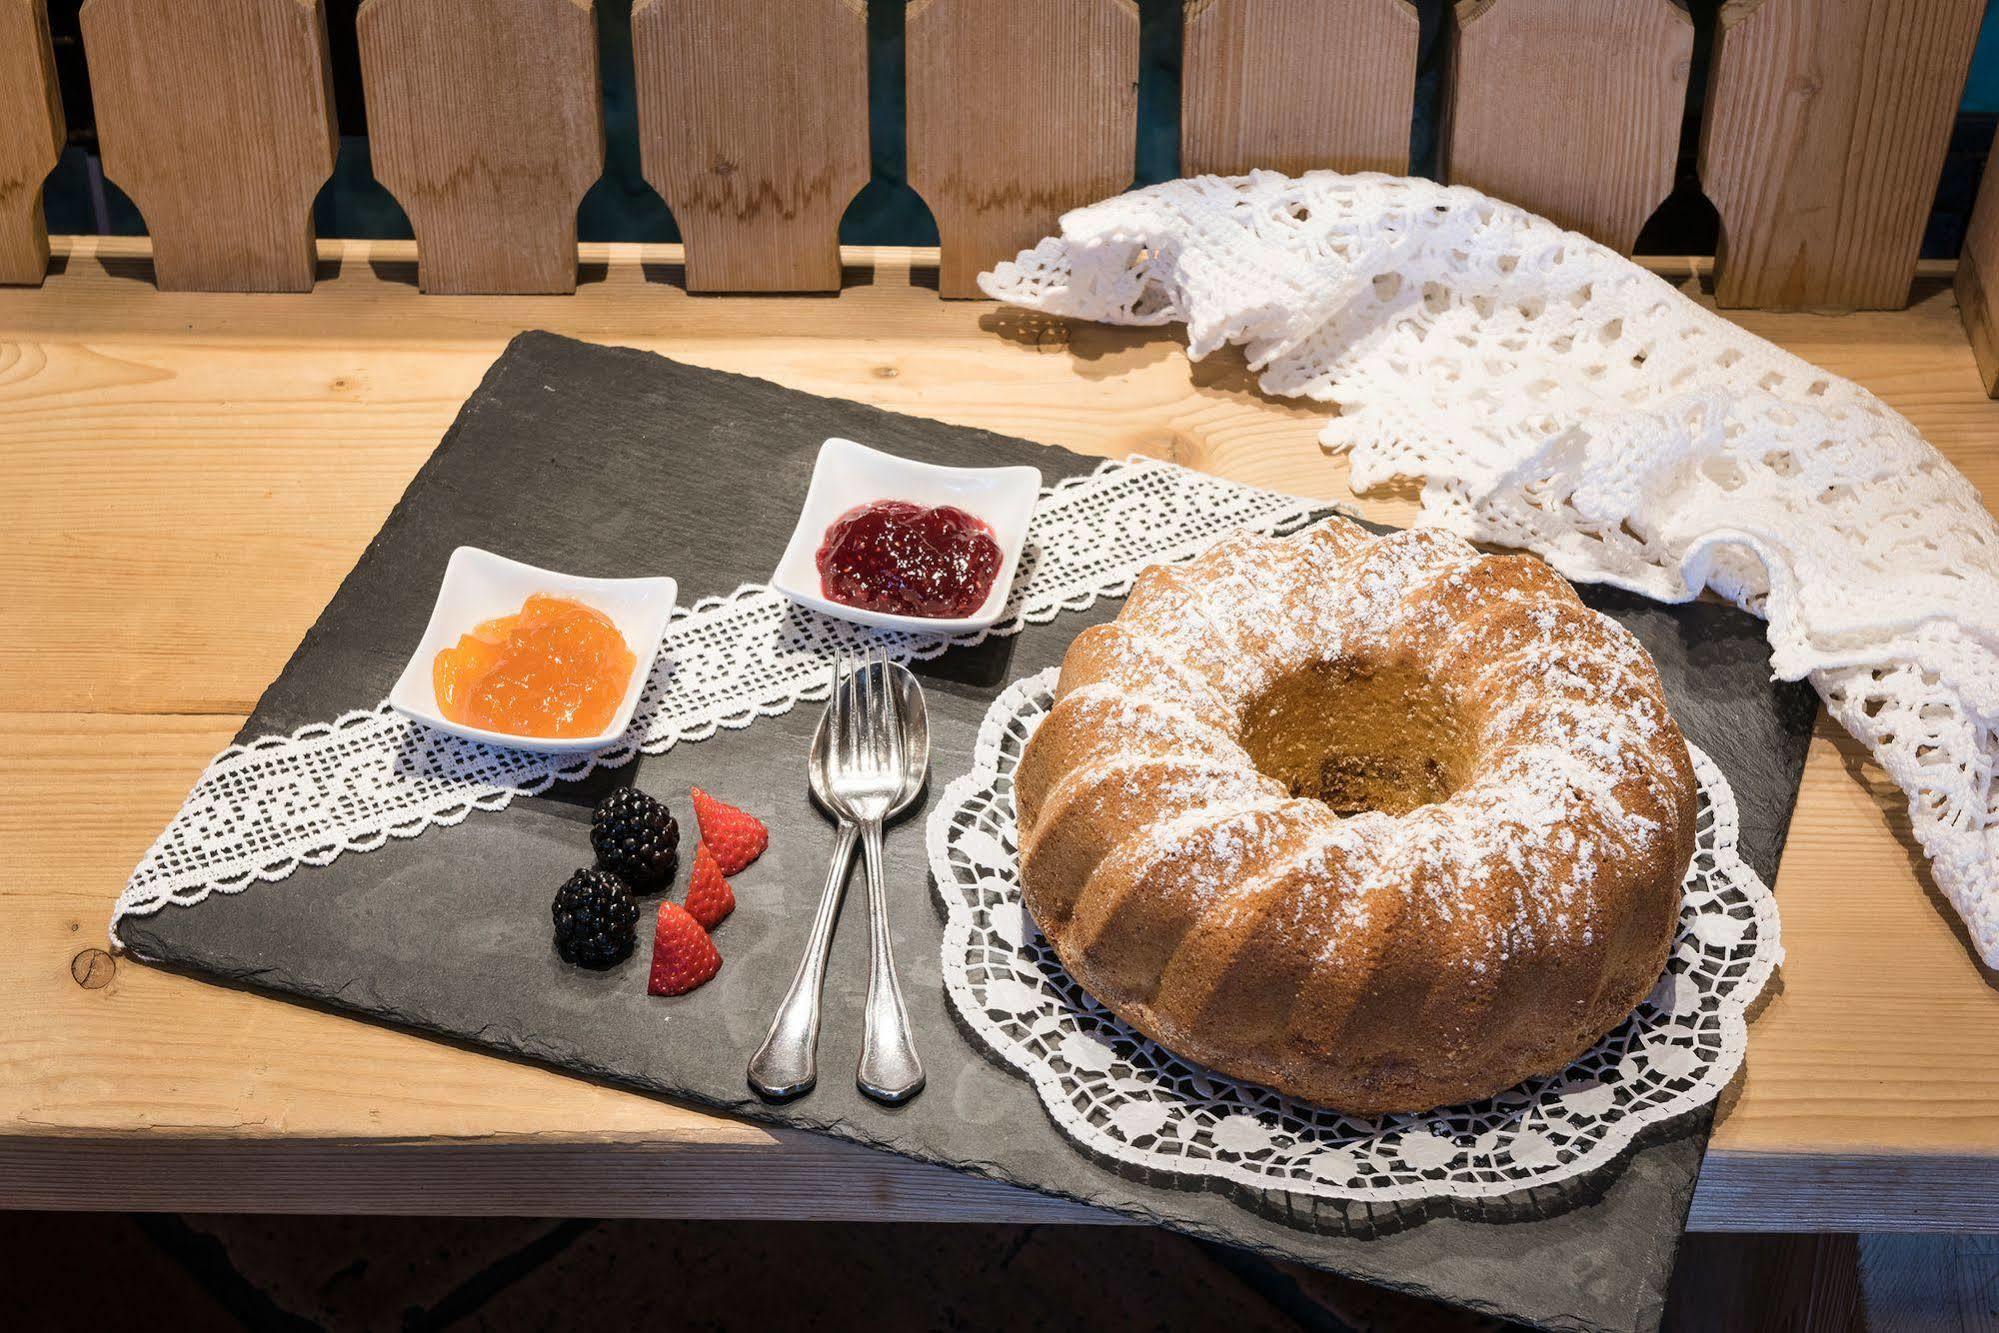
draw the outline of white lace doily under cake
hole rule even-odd
[[[1562,1073],[1523,1084],[1482,1103],[1366,1120],[1315,1108],[1185,1063],[1126,1026],[1070,980],[1021,905],[1011,779],[1023,745],[1051,706],[1056,669],[1015,682],[992,704],[977,739],[972,772],[950,783],[930,817],[927,832],[933,879],[948,916],[941,950],[946,988],[959,1017],[998,1058],[1030,1079],[1056,1125],[1086,1153],[1124,1166],[1185,1181],[1367,1203],[1440,1198],[1488,1198],[1575,1179],[1609,1164],[1642,1131],[1713,1101],[1741,1065],[1746,1047],[1745,1012],[1783,956],[1773,894],[1737,854],[1737,809],[1731,789],[1713,760],[1691,745],[1700,798],[1697,852],[1686,879],[1679,931],[1661,982],[1633,1016]]]

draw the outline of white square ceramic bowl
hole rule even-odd
[[[1041,486],[1041,473],[1034,467],[954,468],[909,460],[844,439],[830,438],[822,445],[800,517],[772,580],[772,586],[791,599],[823,613],[867,625],[930,634],[949,634],[985,628],[999,620],[1005,609]],[[901,500],[932,507],[950,504],[986,522],[1002,551],[1002,563],[990,593],[974,615],[958,618],[932,618],[885,613],[841,604],[824,597],[815,558],[826,529],[848,510],[878,500]]]
[[[574,753],[603,749],[619,741],[632,720],[646,680],[660,648],[675,602],[678,586],[673,578],[596,579],[543,570],[468,545],[453,551],[425,633],[389,696],[390,706],[407,717],[444,732],[505,747],[545,753]],[[432,669],[436,654],[483,621],[518,611],[529,596],[537,592],[569,597],[604,613],[613,621],[638,661],[617,713],[607,731],[589,737],[535,738],[496,732],[452,722],[442,716],[433,690]]]

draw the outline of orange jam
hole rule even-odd
[[[611,620],[602,613],[568,598],[539,594],[529,597],[519,612],[483,622],[435,657],[432,681],[439,709],[452,722],[519,736],[542,738],[588,737],[607,729],[617,713],[637,660]]]

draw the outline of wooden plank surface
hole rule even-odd
[[[406,210],[417,239],[420,288],[435,294],[573,293],[577,275],[576,208],[601,172],[605,150],[594,0],[366,0],[356,18],[373,173]]]
[[[66,132],[59,94],[45,0],[0,0],[0,284],[38,285],[43,279],[49,255],[42,201],[44,180],[59,159]]]
[[[1445,179],[1493,193],[1629,254],[1641,228],[1673,186],[1694,34],[1691,18],[1671,0],[1459,0],[1450,12],[1454,28],[1443,158]]]
[[[677,250],[585,246],[588,282],[574,298],[425,298],[410,287],[411,245],[325,242],[326,279],[311,296],[160,295],[128,276],[144,241],[56,239],[65,264],[43,289],[0,292],[0,524],[15,535],[17,558],[0,577],[0,935],[0,990],[14,1019],[0,1036],[0,1201],[55,1206],[589,1211],[559,1180],[629,1179],[603,1210],[660,1214],[839,1215],[813,1173],[897,1216],[1050,1218],[1047,1204],[799,1135],[776,1134],[360,1021],[100,955],[109,903],[130,867],[295,645],[508,336],[538,326],[1106,455],[1142,452],[1325,498],[1347,498],[1344,468],[1315,445],[1323,408],[1264,398],[1235,354],[1191,365],[1174,330],[1115,330],[933,298],[934,253],[849,248],[842,258],[856,280],[839,298],[693,299],[669,282]],[[1696,1201],[1696,1226],[1742,1229],[1999,1229],[1999,981],[1980,970],[1915,853],[1899,796],[1843,735],[1820,727],[1777,890],[1791,956],[1753,1028],[1747,1074],[1729,1096]],[[1999,408],[1983,395],[1945,274],[1931,273],[1911,310],[1836,318],[1747,311],[1740,323],[1882,394],[1990,494],[1999,494]],[[1406,522],[1414,507],[1407,491],[1360,501],[1369,516]],[[1658,265],[1698,284],[1701,267]]]
[[[1966,333],[1988,395],[1999,398],[1999,172],[1989,160],[1968,224],[1954,285]]]
[[[631,16],[644,173],[669,204],[686,246],[689,291],[836,291],[842,283],[837,233],[840,218],[870,173],[866,16],[863,0],[642,0]]]
[[[1185,174],[1241,174],[1255,167],[1294,174],[1316,169],[1408,173],[1420,24],[1411,0],[1196,0],[1187,7],[1184,26],[1181,128],[1182,169]]]
[[[940,288],[944,297],[977,297],[976,275],[1054,232],[1061,212],[1119,193],[1130,185],[1134,171],[1139,20],[1134,0],[915,0],[906,16],[908,179],[935,217],[942,249]]]
[[[1947,1330],[1951,1333],[1999,1333],[1999,1236],[1973,1235],[1943,1238],[1881,1235],[1859,1237],[1859,1258],[1869,1325],[1876,1330]]]
[[[312,202],[333,169],[336,139],[322,0],[86,0],[80,18],[104,171],[140,209],[152,239],[152,269],[161,290],[248,291],[309,291],[316,275]]]
[[[1676,1261],[1661,1333],[1772,1333],[1868,1333],[1869,1327],[1885,1330],[1910,1327],[1885,1321],[1869,1324],[1873,1311],[1863,1305],[1858,1237],[1847,1235],[1776,1235],[1749,1242],[1732,1238],[1685,1246]]]
[[[1899,308],[1905,301],[1986,0],[1729,0],[1721,9],[1702,129],[1701,178],[1722,223],[1716,294],[1722,307],[1821,308]]]

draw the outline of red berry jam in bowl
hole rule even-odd
[[[826,529],[816,557],[823,596],[841,604],[884,613],[931,618],[959,618],[974,615],[987,599],[1003,562],[1003,554],[988,524],[953,506],[927,507],[907,502],[883,500],[850,509]]]

